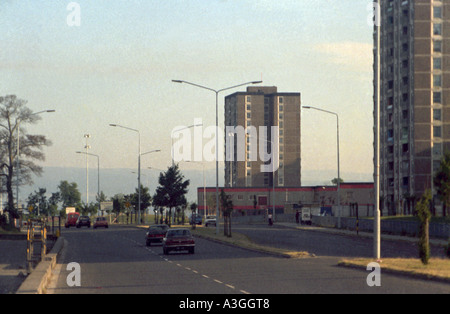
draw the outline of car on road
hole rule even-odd
[[[78,228],[82,228],[80,227],[85,226],[89,228],[90,228],[91,224],[90,218],[87,216],[79,216],[78,221],[77,219],[76,226]]]
[[[206,216],[205,222],[205,226],[208,227],[209,225],[213,225],[216,226],[216,216],[208,215],[210,216]]]
[[[183,251],[187,250],[190,254],[194,254],[195,250],[195,241],[190,231],[191,230],[179,228],[169,229],[166,234],[163,240],[163,253],[166,255],[170,253],[170,251]]]
[[[75,228],[78,219],[80,215],[79,213],[75,212],[71,213],[70,212],[67,216],[65,224],[65,228],[70,228],[68,227],[74,226]]]
[[[109,228],[108,223],[106,217],[97,217],[93,226],[94,230],[95,229],[99,227]]]
[[[166,234],[168,229],[169,229],[168,225],[162,224],[158,225],[151,225],[148,229],[146,235],[146,246],[151,246],[152,243],[162,243],[163,239]]]

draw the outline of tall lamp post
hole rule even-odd
[[[20,126],[21,120],[17,120],[17,181],[16,186],[17,206],[17,211],[19,208],[19,185],[20,165]],[[45,110],[29,114],[32,115],[37,115],[43,113],[51,113],[55,112],[54,108],[49,110]]]
[[[380,79],[381,53],[380,49],[381,35],[381,0],[377,0],[376,7],[374,7],[375,19],[375,24],[377,36],[376,41],[376,61],[375,59],[376,67],[376,106],[375,110],[376,114],[376,129],[375,140],[376,144],[375,155],[376,160],[375,173],[375,197],[374,232],[374,257],[378,262],[380,259],[380,191],[380,102],[381,92]]]
[[[262,81],[253,81],[240,84],[218,90],[190,82],[182,80],[172,80],[172,82],[177,83],[183,83],[214,92],[216,97],[216,135],[215,133],[216,141],[216,149],[215,147],[216,153],[216,234],[219,234],[219,201],[218,176],[218,150],[219,152],[218,145],[218,94],[223,91],[243,86],[247,85],[256,84],[262,83]]]
[[[108,124],[113,127],[118,127],[132,131],[138,133],[138,221],[140,222],[141,199],[140,179],[140,167],[141,161],[140,163],[141,157],[141,145],[140,132],[139,130],[120,125],[116,124]]]
[[[99,155],[94,154],[80,151],[75,152],[78,154],[83,154],[96,157],[97,158],[98,170],[98,191],[97,196],[99,200],[99,203],[98,208],[99,206],[99,211],[101,211],[100,198],[100,159]]]
[[[171,136],[172,147],[171,152],[172,162],[172,166],[176,165],[175,164],[174,159],[174,147],[173,138],[173,134],[181,131],[186,129],[193,128],[199,126],[203,126],[203,123],[198,123],[200,124],[194,124],[186,127],[182,127],[172,131]]]
[[[139,216],[138,220],[140,224],[141,223],[140,202],[141,204],[140,198],[141,200],[141,186],[139,181],[139,212]],[[140,154],[139,159],[140,161],[140,156],[141,156],[152,153],[158,152],[162,151],[158,149],[156,150],[154,150],[143,153]],[[141,174],[140,173],[140,162],[139,164],[139,171],[138,175],[140,179]],[[144,219],[145,221],[145,218]]]
[[[302,106],[303,108],[308,109],[312,109],[324,112],[330,114],[335,115],[337,120],[337,171],[338,175],[337,180],[337,195],[338,215],[338,228],[342,227],[341,226],[341,215],[340,194],[340,179],[341,181],[340,174],[340,147],[339,142],[340,144],[339,135],[339,117],[337,113],[319,108],[310,106]]]

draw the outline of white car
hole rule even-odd
[[[212,225],[216,226],[216,216],[206,216],[205,222],[205,226],[208,227],[208,225]]]

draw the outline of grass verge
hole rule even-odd
[[[196,236],[205,238],[223,243],[240,247],[251,250],[272,254],[283,257],[290,258],[306,258],[312,256],[307,252],[290,251],[283,249],[260,245],[253,242],[250,238],[243,234],[237,232],[233,232],[231,237],[227,237],[223,235],[223,230],[220,230],[219,234],[216,234],[216,228],[200,226],[197,226],[195,230],[190,229],[192,233]]]
[[[431,258],[428,265],[423,265],[420,259],[406,258],[385,258],[379,263],[381,267],[381,272],[385,271],[399,274],[413,276],[426,279],[433,279],[450,283],[450,259]],[[339,262],[339,266],[355,267],[366,269],[367,265],[375,260],[368,258],[356,258],[354,259],[344,259]]]

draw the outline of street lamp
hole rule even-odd
[[[19,184],[20,166],[20,148],[19,150],[20,144],[20,122],[23,120],[16,120],[17,128],[17,181],[16,185],[17,205],[17,209],[19,209]],[[45,110],[29,114],[32,115],[37,115],[43,113],[52,113],[56,111],[57,110],[51,109],[49,110]]]
[[[171,152],[172,162],[172,166],[174,166],[174,150],[173,135],[174,133],[179,132],[183,130],[199,126],[203,126],[203,123],[198,123],[200,124],[196,124],[185,127],[180,128],[172,131],[171,137],[172,147]]]
[[[113,127],[118,127],[132,131],[138,133],[138,220],[140,223],[140,216],[141,202],[141,198],[140,179],[140,167],[141,161],[140,163],[141,155],[141,143],[140,134],[139,130],[131,128],[116,124],[108,124]]]
[[[100,159],[99,155],[94,154],[80,151],[75,152],[78,154],[85,154],[87,158],[87,155],[93,156],[97,158],[98,168],[98,192],[97,194],[99,202],[99,211],[101,211],[100,198]],[[88,204],[87,205],[88,207]]]
[[[375,140],[376,144],[375,155],[376,160],[375,171],[375,203],[374,226],[374,257],[378,262],[380,259],[380,223],[380,103],[381,91],[380,80],[381,53],[380,49],[381,35],[381,28],[379,23],[376,27],[377,34],[376,43],[376,83],[376,106],[375,110],[376,114],[376,125]],[[381,18],[381,0],[377,0],[375,14],[376,14],[375,18],[380,24]]]
[[[216,97],[216,132],[215,137],[216,135],[216,149],[215,147],[216,153],[216,234],[219,234],[219,201],[218,176],[218,94],[223,91],[235,88],[242,86],[253,84],[258,84],[263,82],[261,81],[252,81],[236,85],[218,90],[190,82],[182,80],[172,80],[172,82],[181,84],[183,83],[214,92]]]
[[[339,133],[339,117],[337,113],[319,108],[310,106],[301,106],[305,109],[312,109],[324,112],[330,114],[335,115],[337,120],[337,170],[338,174],[337,181],[337,194],[338,214],[338,228],[342,227],[341,226],[341,215],[340,194],[340,162]]]

